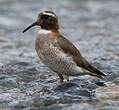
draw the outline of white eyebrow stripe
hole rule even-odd
[[[54,14],[46,12],[43,12],[43,14],[51,16],[56,18],[56,16]]]

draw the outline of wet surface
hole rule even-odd
[[[119,6],[118,8],[119,1],[117,0],[62,0],[64,1],[56,0],[0,0],[0,52],[0,109],[3,110],[93,110],[119,110],[119,29]],[[60,85],[58,77],[56,73],[54,73],[45,66],[44,66],[40,60],[37,56],[34,48],[35,34],[39,29],[39,27],[35,27],[24,34],[22,34],[22,30],[27,26],[36,20],[37,14],[44,10],[53,10],[59,16],[60,30],[64,35],[68,39],[73,42],[80,51],[82,55],[86,57],[90,63],[102,71],[108,74],[108,75],[104,80],[100,80],[96,78],[88,76],[70,77],[70,82],[65,82],[61,85]]]

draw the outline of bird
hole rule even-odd
[[[35,48],[38,56],[45,65],[53,71],[58,74],[60,81],[61,85],[63,82],[65,77],[68,82],[69,80],[69,76],[75,76],[88,75],[95,76],[95,77],[103,79],[106,75],[95,67],[90,64],[81,54],[77,48],[76,48],[72,42],[67,39],[59,32],[59,28],[58,17],[54,12],[50,11],[44,11],[39,14],[37,19],[36,22],[35,22],[23,30],[23,33],[35,26],[40,26],[40,30],[38,31],[36,40],[35,41]],[[83,72],[80,71],[84,70],[83,71]]]

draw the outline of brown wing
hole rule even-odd
[[[68,40],[62,36],[58,36],[57,38],[57,42],[59,46],[63,51],[63,52],[68,54],[72,56],[73,60],[76,62],[77,66],[82,67],[82,68],[87,70],[92,73],[92,75],[96,76],[100,78],[104,78],[101,76],[107,76],[100,71],[94,67],[89,64],[87,60],[86,62],[86,59],[83,57],[81,55],[77,48]]]

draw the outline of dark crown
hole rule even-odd
[[[54,15],[56,14],[50,11],[45,11],[41,13],[38,15],[38,20],[40,21],[40,25],[42,29],[53,30],[58,29],[58,19],[56,15]]]

